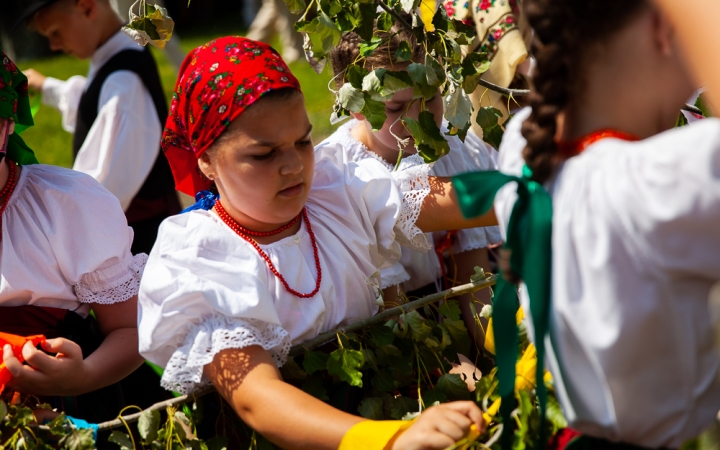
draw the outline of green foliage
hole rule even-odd
[[[345,71],[346,82],[337,93],[331,122],[360,111],[376,131],[382,127],[386,119],[383,102],[389,100],[396,91],[413,88],[414,101],[419,101],[422,111],[418,117],[404,117],[402,122],[414,139],[419,154],[428,162],[435,161],[449,151],[448,144],[434,120],[429,120],[425,101],[440,94],[445,108],[445,117],[451,126],[449,134],[464,139],[474,110],[469,96],[477,87],[480,76],[491,66],[486,54],[475,52],[464,54],[460,46],[471,44],[475,36],[475,29],[447,16],[444,8],[439,8],[432,20],[433,29],[427,30],[416,11],[420,0],[355,1],[351,0],[321,0],[310,2],[295,28],[306,35],[306,51],[312,66],[319,71],[323,69],[330,52],[337,44],[344,33],[356,32],[363,41],[360,45],[358,58]],[[393,64],[400,64],[399,70],[392,72],[386,68],[376,68],[369,73],[365,70],[365,61],[387,41],[388,37],[382,37],[377,32],[387,32],[399,26],[417,38],[417,45],[426,50],[424,60],[413,61],[413,50],[408,41],[402,41],[392,55]],[[488,142],[495,144],[502,135],[502,127],[496,122],[497,127],[489,129]],[[286,0],[289,9],[297,11],[303,0]],[[412,15],[412,20],[398,20],[401,13]],[[407,145],[398,138],[399,149]],[[311,13],[316,18],[305,20]]]

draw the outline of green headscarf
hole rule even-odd
[[[15,122],[15,132],[8,137],[7,158],[21,165],[37,164],[38,162],[33,152],[18,135],[24,130],[34,125],[28,94],[28,82],[25,76],[8,57],[5,53],[0,50],[2,57],[2,66],[0,66],[0,117]]]

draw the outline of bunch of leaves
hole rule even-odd
[[[150,4],[143,0],[137,0],[132,6],[129,11],[130,23],[121,29],[138,43],[143,46],[150,44],[162,50],[173,35],[174,21],[170,18],[166,9],[156,4]],[[135,5],[138,5],[139,12],[135,15],[134,11]]]
[[[191,406],[185,404],[181,410],[171,405],[167,407],[163,419],[161,413],[157,410],[143,410],[137,422],[137,434],[140,438],[139,443],[126,422],[126,432],[116,430],[111,433],[108,441],[118,445],[121,450],[155,449],[176,450],[226,450],[228,446],[226,437],[220,436],[214,436],[206,441],[197,437],[197,426],[202,419],[202,402],[194,401]]]
[[[475,29],[448,17],[444,8],[438,8],[430,26],[424,25],[416,11],[421,0],[310,0],[309,4],[304,0],[284,0],[292,13],[304,13],[294,28],[304,34],[306,56],[317,72],[322,71],[329,55],[345,33],[354,32],[362,38],[358,57],[342,74],[345,82],[336,94],[336,101],[331,119],[334,122],[351,113],[362,113],[376,131],[387,121],[383,101],[389,100],[395,92],[411,88],[414,92],[414,101],[420,102],[421,112],[417,119],[404,117],[403,124],[412,136],[419,153],[427,163],[435,161],[449,151],[448,144],[430,111],[426,107],[426,102],[436,95],[441,95],[449,127],[448,135],[458,135],[463,141],[470,127],[474,108],[469,96],[478,86],[481,75],[490,68],[490,63],[486,54],[477,52],[465,53],[460,46],[471,44],[475,36]],[[410,63],[405,70],[396,71],[385,68],[366,69],[365,59],[379,49],[389,38],[381,36],[393,35],[397,23],[411,33],[425,52],[424,61],[411,61],[414,52],[407,40],[401,43],[392,57],[396,63]],[[497,134],[502,131],[497,120],[491,119],[501,112],[495,109],[478,116],[480,126],[487,130],[492,143],[498,143]],[[407,144],[397,136],[399,150]],[[410,22],[403,17],[413,17]]]
[[[59,415],[45,426],[40,427],[35,422],[35,417],[31,408],[20,405],[8,405],[0,399],[0,450],[20,449],[27,450],[51,450],[57,448],[72,450],[93,450],[95,446],[91,429],[77,429],[67,418],[63,413]],[[42,409],[50,409],[49,405],[41,405]]]

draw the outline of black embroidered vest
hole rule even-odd
[[[74,157],[76,157],[98,115],[98,105],[102,87],[108,76],[117,71],[126,70],[137,74],[152,97],[161,126],[164,126],[168,113],[165,97],[160,80],[156,64],[149,50],[146,47],[143,51],[125,50],[118,53],[101,67],[83,94],[79,105],[73,142]],[[151,171],[125,213],[130,224],[155,217],[177,214],[180,208],[175,191],[173,176],[167,160],[161,150]]]

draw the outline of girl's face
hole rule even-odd
[[[232,217],[245,227],[259,232],[275,229],[291,220],[300,213],[308,197],[313,178],[314,164],[314,151],[310,133],[312,128],[306,111],[302,94],[298,92],[289,98],[269,98],[259,100],[233,121],[225,132],[199,160],[199,167],[208,178],[215,180],[224,207]]]
[[[394,134],[402,139],[409,139],[409,143],[403,147],[403,151],[408,154],[413,154],[417,152],[414,141],[410,133],[402,123],[402,119],[407,117],[417,119],[421,109],[421,99],[413,99],[413,88],[408,88],[395,93],[390,100],[385,101],[385,112],[387,117],[382,128],[376,132],[372,132],[371,125],[366,121],[367,132],[369,149],[386,159],[393,161],[397,158],[398,150],[398,144]],[[437,93],[433,98],[424,102],[427,108],[434,116],[437,126],[441,127],[444,110],[441,95]],[[364,120],[364,116],[356,115],[358,119]]]

